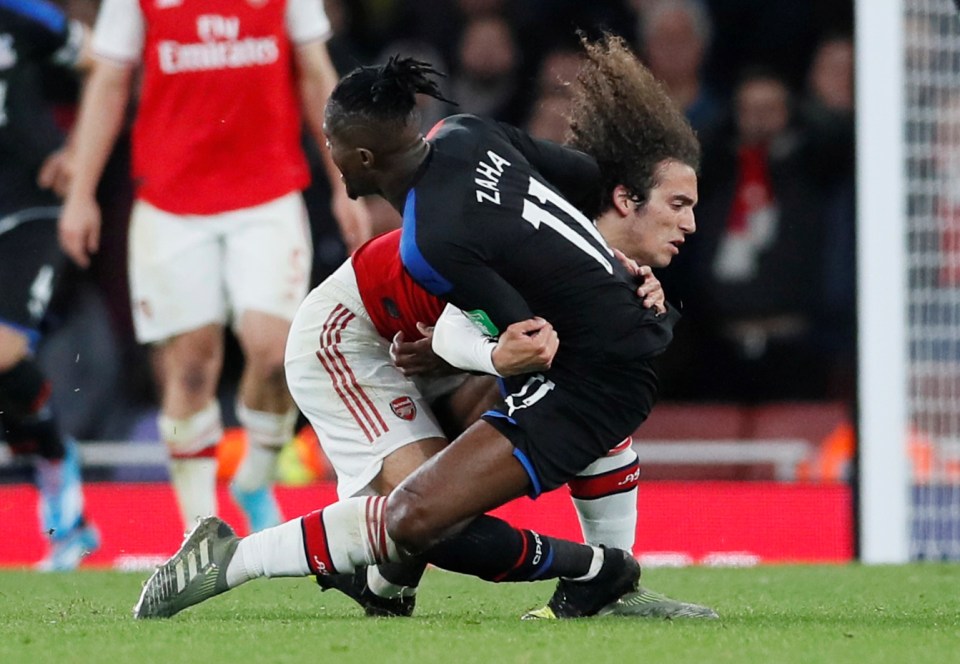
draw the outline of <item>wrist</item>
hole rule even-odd
[[[507,368],[503,366],[499,343],[491,339],[485,341],[489,354],[491,371],[486,372],[501,377],[506,377],[513,374]]]

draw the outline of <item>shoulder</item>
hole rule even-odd
[[[449,116],[437,123],[428,135],[428,139],[435,143],[458,141],[464,143],[470,142],[475,143],[479,142],[491,135],[499,132],[498,125],[491,121],[472,114],[458,114]]]
[[[481,166],[478,161],[485,159],[491,149],[502,155],[514,155],[507,158],[512,162],[519,159],[509,137],[498,123],[475,115],[461,114],[448,117],[431,130],[428,140],[432,143],[435,149],[434,159],[435,163],[434,172],[437,168],[449,167],[451,163],[469,165],[469,171]]]

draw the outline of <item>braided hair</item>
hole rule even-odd
[[[394,55],[384,65],[362,66],[352,71],[339,82],[330,96],[327,113],[328,120],[337,123],[360,118],[368,121],[405,123],[416,110],[416,94],[424,94],[444,102],[453,103],[442,95],[435,77],[445,76],[428,63],[411,58]]]
[[[635,56],[621,37],[607,34],[596,43],[580,37],[587,56],[574,85],[568,144],[593,156],[600,166],[603,197],[597,200],[597,210],[583,210],[594,215],[609,209],[614,188],[619,184],[625,186],[637,204],[645,203],[651,190],[657,183],[657,168],[664,160],[673,159],[698,170],[700,162],[700,144],[689,123],[653,75]]]

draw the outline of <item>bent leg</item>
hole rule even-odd
[[[478,421],[442,451],[430,459],[404,481],[388,496],[385,508],[387,517],[386,528],[391,538],[407,553],[421,552],[465,525],[471,519],[526,494],[529,486],[529,478],[526,471],[513,454],[514,448],[509,440],[485,421]]]
[[[415,557],[399,562],[369,566],[363,573],[363,584],[374,596],[387,600],[392,600],[396,607],[386,602],[379,602],[379,607],[368,606],[364,599],[363,588],[357,579],[341,580],[341,584],[348,581],[351,590],[361,586],[357,599],[367,610],[368,615],[407,615],[412,614],[414,598],[427,564],[425,559]],[[416,441],[397,449],[383,459],[381,471],[368,486],[378,495],[388,495],[401,482],[429,459],[447,446],[449,441],[441,436]],[[324,587],[321,576],[317,581]]]
[[[486,421],[478,421],[448,447],[429,461],[391,493],[385,506],[386,533],[406,555],[422,551],[425,559],[443,568],[495,581],[527,581],[561,576],[577,578],[597,573],[603,556],[592,547],[543,536],[532,531],[519,529],[484,513],[526,493],[531,485],[527,471],[515,457],[513,444]]]

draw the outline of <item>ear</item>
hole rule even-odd
[[[628,189],[622,185],[616,185],[612,193],[612,205],[622,217],[628,216],[636,206]]]
[[[363,148],[357,148],[358,153],[361,165],[368,169],[372,168],[375,160],[374,155],[369,149]]]

